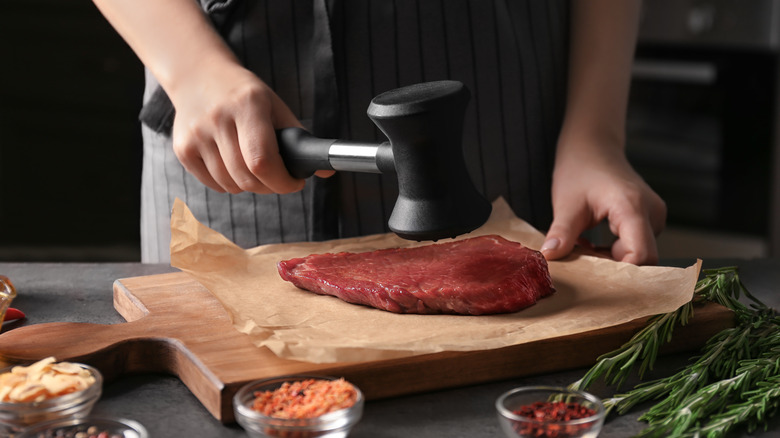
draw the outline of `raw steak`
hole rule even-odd
[[[387,249],[361,253],[316,254],[278,262],[280,276],[300,288],[320,294],[335,296],[347,302],[361,304],[397,313],[435,314],[441,313],[477,315],[514,312],[534,304],[538,299],[554,292],[546,261],[541,253],[495,235],[490,235],[445,243],[409,248]]]

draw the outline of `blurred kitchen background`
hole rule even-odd
[[[756,257],[780,255],[780,135],[778,117],[780,105],[780,0],[645,0],[628,119],[628,155],[636,168],[667,203],[669,210],[668,227],[659,240],[661,257]],[[0,171],[0,261],[140,261],[138,234],[141,139],[137,120],[143,83],[142,66],[89,0],[26,0],[5,3],[0,18]]]

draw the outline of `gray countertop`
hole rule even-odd
[[[495,414],[494,401],[502,393],[517,386],[535,384],[566,385],[581,377],[585,368],[561,372],[367,402],[362,420],[354,430],[350,437],[502,437]],[[0,263],[0,272],[11,279],[20,294],[12,305],[25,311],[29,317],[21,323],[27,325],[48,322],[66,321],[110,324],[124,322],[123,318],[113,309],[112,286],[115,279],[176,271],[168,266],[131,263],[73,264],[55,263]],[[152,437],[245,437],[244,431],[236,425],[223,425],[212,416],[176,377],[162,374],[124,375],[106,384],[103,396],[94,408],[96,414],[115,415],[137,420],[146,426]],[[739,266],[742,280],[751,292],[772,307],[780,308],[780,294],[776,293],[780,280],[780,260],[774,259],[754,260],[706,260],[703,267]],[[642,410],[633,413],[608,420],[600,436],[604,438],[631,436],[643,427],[636,419]],[[695,353],[662,356],[652,374],[657,376],[668,375]],[[780,422],[776,418],[767,432],[744,436],[780,436]],[[689,266],[693,260],[670,260],[663,263],[670,266]],[[4,325],[4,332],[21,324],[10,323]]]

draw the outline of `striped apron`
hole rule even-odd
[[[569,6],[566,0],[537,1],[526,0],[201,0],[202,7],[243,64],[273,88],[311,132],[318,137],[380,142],[386,140],[365,114],[371,98],[385,91],[420,82],[449,79],[462,81],[472,94],[463,125],[463,143],[467,167],[476,186],[490,201],[503,196],[517,215],[543,231],[552,221],[550,190],[554,151],[564,112],[567,72]],[[172,152],[171,129],[175,110],[156,80],[147,72],[141,121],[144,142],[141,219],[142,262],[151,263],[169,262],[170,212],[175,197],[184,200],[198,220],[245,248],[270,243],[321,240],[387,232],[387,222],[397,195],[397,183],[392,175],[341,172],[329,179],[310,178],[303,191],[287,195],[221,194],[210,190],[185,171]]]

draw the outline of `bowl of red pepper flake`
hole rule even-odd
[[[605,418],[605,409],[599,398],[589,393],[558,387],[535,386],[515,388],[501,395],[496,402],[499,421],[506,436],[510,438],[520,437],[551,438],[596,438],[600,432]]]
[[[364,400],[361,390],[341,377],[297,375],[257,381],[247,384],[238,391],[234,397],[234,411],[237,422],[246,430],[250,437],[296,437],[305,438],[316,437],[339,438],[346,437],[362,416]]]

